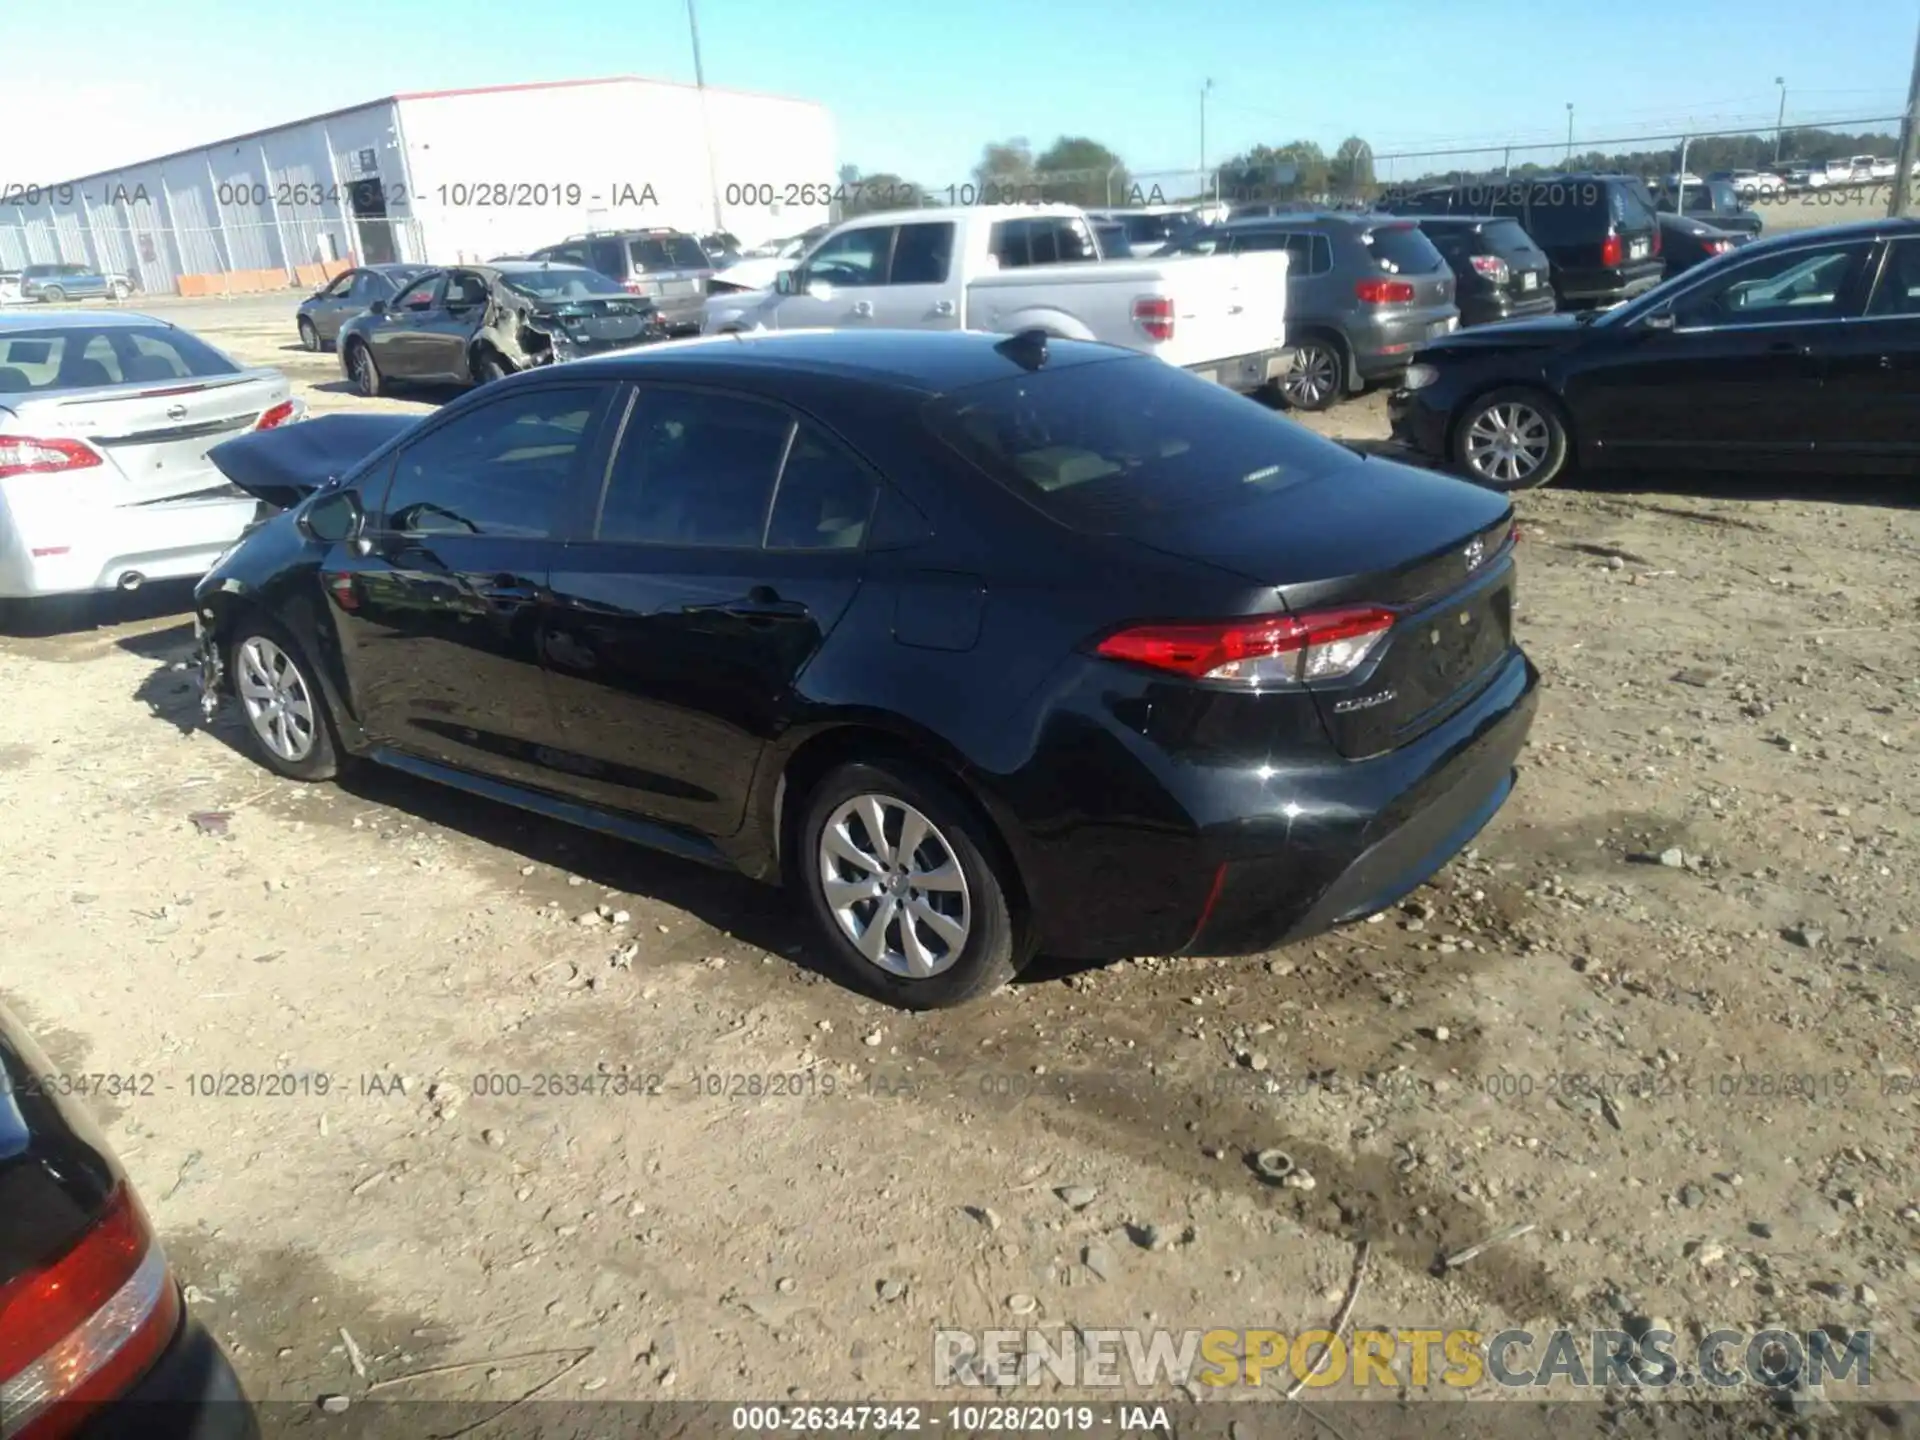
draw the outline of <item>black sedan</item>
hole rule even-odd
[[[1650,466],[1910,474],[1920,470],[1920,220],[1870,221],[1774,237],[1714,257],[1626,305],[1594,316],[1561,317],[1463,332],[1424,349],[1388,403],[1395,439],[1491,488],[1509,490],[1546,484],[1572,462],[1596,468]]]
[[[134,1436],[171,1440],[254,1440],[257,1422],[223,1350],[191,1314],[139,1201],[106,1143],[68,1094],[72,1079],[58,1072],[4,1007],[0,1007],[0,1433],[26,1440]]]
[[[1754,237],[1744,233],[1731,232],[1690,216],[1662,211],[1658,218],[1668,279],[1681,274],[1708,260],[1750,242]]]
[[[376,397],[395,383],[483,384],[520,370],[666,339],[654,302],[629,294],[613,280],[585,267],[540,261],[502,261],[424,272],[390,302],[377,299],[341,328],[337,347],[343,372],[363,396]]]
[[[426,272],[429,267],[418,264],[393,263],[371,265],[348,270],[301,303],[296,313],[297,332],[304,348],[315,352],[336,341],[345,322],[368,309],[375,301],[391,302],[398,291]]]
[[[848,330],[705,339],[531,373],[470,393],[424,421],[365,415],[308,421],[287,444],[234,440],[211,452],[230,479],[290,511],[258,528],[197,587],[204,704],[237,698],[259,760],[282,776],[319,780],[359,757],[792,886],[849,981],[895,1004],[930,1008],[984,994],[1040,949],[1067,957],[1249,952],[1375,912],[1433,875],[1505,802],[1534,706],[1535,671],[1514,642],[1512,507],[1480,487],[1350,452],[1235,394],[1130,351],[1044,336]]]

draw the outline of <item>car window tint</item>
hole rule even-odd
[[[1408,224],[1382,226],[1368,233],[1364,241],[1377,269],[1388,274],[1431,274],[1447,268],[1445,261],[1433,244],[1418,227]]]
[[[690,235],[636,237],[629,241],[628,248],[636,270],[710,269],[710,261],[698,242]]]
[[[1232,248],[1234,253],[1244,253],[1262,251],[1289,250],[1292,237],[1286,233],[1271,231],[1252,231],[1235,236]]]
[[[1763,325],[1840,318],[1843,297],[1864,256],[1866,246],[1857,243],[1767,256],[1740,266],[1675,302],[1676,325],[1680,329]]]
[[[624,279],[625,269],[621,247],[616,240],[593,241],[586,247],[584,261],[588,267],[616,280]]]
[[[931,431],[987,474],[1064,525],[1089,533],[1152,537],[1173,518],[1201,509],[1269,496],[1351,460],[1350,453],[1231,391],[1150,359],[1132,358],[1072,365],[982,385],[931,401],[924,412]]]
[[[807,267],[809,278],[844,286],[867,286],[881,283],[893,230],[885,225],[843,232],[830,238],[808,258]]]
[[[627,422],[602,504],[596,536],[601,541],[682,546],[747,548],[760,546],[777,475],[794,427],[791,418],[777,407],[720,393],[666,388],[643,389]]]
[[[1030,264],[1030,230],[1032,222],[1025,219],[996,222],[989,236],[990,250],[1002,268],[1019,268]]]
[[[893,249],[888,282],[893,285],[942,283],[947,279],[954,243],[954,226],[950,223],[901,224]]]
[[[1875,316],[1920,316],[1920,240],[1909,239],[1895,242],[1887,258],[1868,312]]]
[[[855,549],[863,542],[877,486],[871,474],[845,450],[808,424],[799,424],[781,473],[767,532],[766,547],[773,549],[822,550]]]
[[[398,455],[385,508],[389,528],[405,534],[539,538],[554,536],[576,466],[584,451],[603,396],[597,387],[521,390],[467,411],[404,448]]]
[[[339,300],[347,298],[357,286],[360,277],[364,272],[353,271],[340,276],[328,285],[322,293],[325,298]]]

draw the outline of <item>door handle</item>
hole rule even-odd
[[[750,598],[725,604],[719,608],[721,612],[731,617],[750,620],[764,620],[805,617],[809,612],[805,603],[772,597],[765,599]]]
[[[1812,346],[1801,342],[1791,341],[1778,341],[1768,346],[1769,353],[1784,354],[1791,354],[1802,357],[1809,357],[1813,355],[1814,351]]]
[[[537,602],[542,596],[541,588],[527,583],[514,577],[502,575],[477,587],[479,595],[491,603],[506,604],[524,604]]]
[[[955,304],[949,300],[943,300],[936,303],[933,308],[933,314],[937,316],[952,316],[955,312]]]
[[[853,305],[853,314],[857,316],[868,317],[874,312],[870,301],[860,300]]]

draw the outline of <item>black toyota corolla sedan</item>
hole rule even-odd
[[[1388,402],[1394,438],[1492,488],[1511,490],[1547,484],[1569,465],[1910,474],[1920,471],[1920,219],[1869,221],[1777,236],[1717,254],[1631,302],[1606,312],[1487,327],[1459,333],[1423,349]]]
[[[950,1005],[998,985],[1038,949],[1066,957],[1248,952],[1374,912],[1434,874],[1504,803],[1533,710],[1536,673],[1513,640],[1514,536],[1509,503],[1479,487],[1350,452],[1245,399],[1135,352],[1044,337],[874,331],[711,337],[527,373],[472,392],[427,419],[342,415],[290,427],[290,443],[232,441],[211,453],[232,480],[289,511],[265,523],[216,566],[196,591],[206,705],[237,698],[259,760],[281,775],[318,780],[356,756],[795,887],[849,981],[904,1007]]]
[[[219,1344],[192,1316],[126,1176],[71,1094],[77,1078],[57,1072],[4,1007],[0,1007],[0,1435],[27,1440],[147,1440],[255,1440],[258,1423]]]

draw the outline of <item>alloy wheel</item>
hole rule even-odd
[[[352,363],[355,382],[363,395],[373,396],[377,387],[376,374],[369,349],[362,343],[355,346]]]
[[[951,843],[925,814],[896,797],[869,792],[851,798],[835,809],[822,830],[819,845],[819,876],[826,903],[843,933],[871,964],[894,975],[925,980],[950,968],[961,958],[971,931],[971,898],[966,878]]]
[[[1514,400],[1488,406],[1476,416],[1466,431],[1464,450],[1465,462],[1474,475],[1499,485],[1510,486],[1524,483],[1545,464],[1552,445],[1552,431],[1547,417],[1532,407]]]
[[[1281,394],[1289,403],[1302,408],[1313,408],[1324,404],[1337,393],[1340,382],[1340,357],[1324,345],[1310,344],[1296,349],[1293,365],[1280,379]]]
[[[312,753],[316,738],[316,709],[303,676],[292,658],[268,637],[255,634],[239,646],[236,687],[253,730],[273,754],[289,764],[298,764]]]

